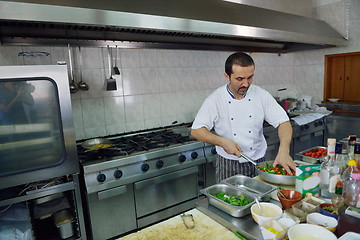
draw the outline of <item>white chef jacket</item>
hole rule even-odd
[[[227,85],[220,87],[208,96],[202,105],[192,125],[192,129],[197,129],[205,126],[209,131],[214,128],[216,134],[234,141],[242,148],[243,152],[251,158],[255,160],[264,157],[267,148],[267,144],[263,132],[263,124],[264,120],[276,128],[283,122],[290,121],[284,109],[277,102],[270,93],[258,86],[252,84],[248,90],[244,98],[239,100],[234,99],[233,95],[228,89]],[[227,154],[222,147],[216,146],[217,153],[223,157],[229,159],[237,160],[240,162],[246,162],[245,158],[239,158],[234,155]]]

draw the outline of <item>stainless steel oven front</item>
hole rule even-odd
[[[112,238],[149,225],[195,207],[199,197],[199,190],[204,187],[204,166],[205,160],[202,142],[191,142],[191,143],[179,144],[147,151],[137,154],[133,154],[108,158],[104,161],[100,160],[85,162],[81,162],[84,180],[86,207],[89,221],[88,227],[92,239],[101,240]]]

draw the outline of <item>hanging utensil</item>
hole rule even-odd
[[[117,62],[118,58],[117,56],[118,54],[118,50],[116,49],[118,49],[116,45],[115,52],[115,65],[113,69],[115,75],[120,75],[120,72],[117,66]]]
[[[106,90],[108,91],[112,91],[117,90],[116,79],[113,78],[112,73],[112,65],[111,50],[109,46],[107,46],[108,54],[109,73],[110,77],[107,80]]]
[[[80,90],[87,91],[89,88],[88,84],[83,81],[82,66],[82,61],[81,48],[79,45],[79,61],[80,77],[80,82],[78,84]]]
[[[70,88],[70,92],[73,93],[77,92],[79,88],[77,84],[75,83],[74,76],[72,61],[72,57],[70,44],[68,44],[69,63],[70,75],[70,81],[71,79]]]

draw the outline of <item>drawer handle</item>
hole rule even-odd
[[[123,194],[127,192],[126,186],[122,186],[118,187],[107,190],[102,191],[97,193],[99,201],[100,200],[102,200],[117,196]]]

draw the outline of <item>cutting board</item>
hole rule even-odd
[[[167,240],[171,239],[178,240],[197,240],[201,239],[210,240],[240,240],[232,232],[215,221],[198,210],[197,209],[193,209],[185,213],[188,214],[192,214],[193,216],[195,225],[193,229],[187,229],[182,220],[180,215],[151,226],[141,230],[139,232],[133,233],[118,239],[119,240]]]

